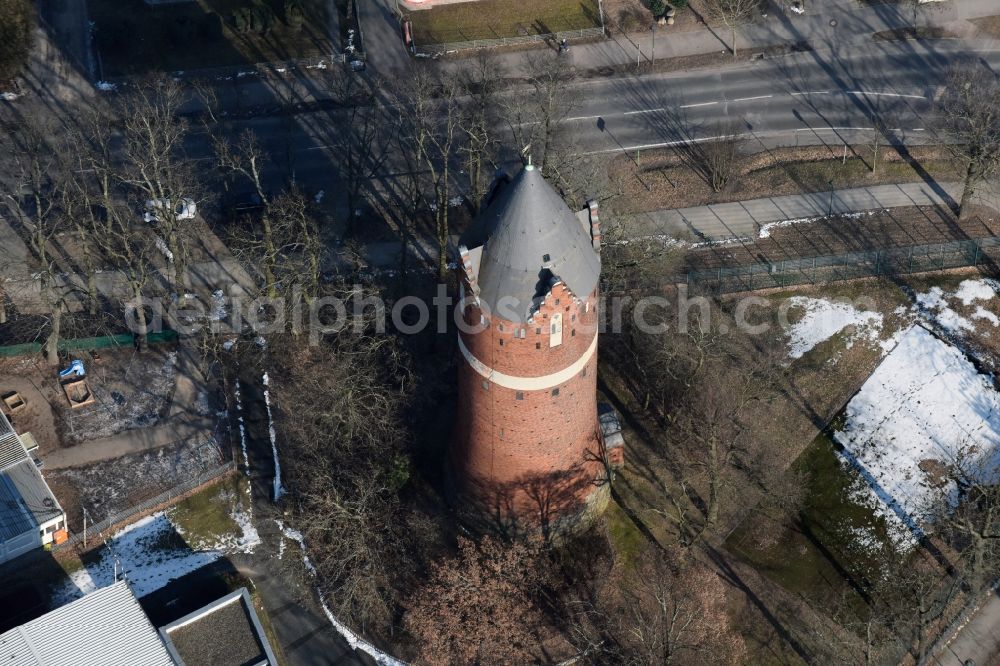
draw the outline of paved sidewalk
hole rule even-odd
[[[635,236],[662,235],[689,240],[715,240],[739,237],[755,237],[763,224],[774,222],[907,206],[951,205],[961,197],[962,183],[939,183],[929,184],[920,182],[896,185],[886,185],[774,197],[680,209],[656,211],[639,216],[630,232]]]
[[[928,660],[929,666],[963,666],[971,662],[978,666],[987,666],[992,663],[991,659],[1000,654],[1000,631],[996,628],[1000,627],[1000,594],[993,592],[985,603],[959,632],[956,638],[936,656]]]
[[[962,33],[968,19],[1000,14],[1000,9],[995,0],[948,0],[923,4],[915,9],[907,3],[862,6],[855,0],[826,0],[822,3],[806,1],[807,11],[803,16],[788,11],[788,1],[768,1],[768,16],[757,15],[754,20],[737,31],[737,50],[808,41],[814,49],[871,46],[873,33],[915,25],[950,27]],[[665,26],[654,30],[623,34],[608,20],[609,39],[571,46],[569,56],[574,66],[583,69],[594,69],[683,56],[728,52],[731,45],[731,32],[723,26],[677,31]],[[369,62],[378,74],[388,76],[402,73],[408,65],[409,58],[402,47],[394,11],[395,0],[369,0],[361,5],[361,28],[368,31]],[[536,50],[495,53],[511,76],[524,72],[526,59],[541,53]],[[444,69],[454,69],[464,66],[464,59],[442,60]]]

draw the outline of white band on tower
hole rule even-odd
[[[599,337],[595,334],[591,344],[581,357],[571,365],[558,372],[536,377],[521,377],[504,374],[491,368],[475,357],[464,344],[461,335],[458,336],[458,346],[463,356],[477,373],[496,385],[513,390],[531,391],[544,390],[552,388],[568,381],[581,372],[596,352]]]

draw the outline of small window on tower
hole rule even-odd
[[[516,392],[515,396],[516,400],[520,401],[524,399],[524,393],[522,392]]]
[[[502,339],[499,340],[499,345],[502,346],[504,346],[504,342],[506,342]]]
[[[541,335],[542,331],[543,330],[539,327],[540,328],[536,328],[536,335]]]
[[[571,317],[571,321],[575,322],[576,318],[576,314],[574,313]]]
[[[536,350],[541,348],[541,344],[540,343],[536,343],[535,346]]]
[[[571,337],[575,337],[575,329],[572,329],[571,332]]]
[[[543,262],[549,262],[550,260],[550,255],[548,254],[544,254],[543,257]]]
[[[555,397],[559,395],[559,388],[554,388],[551,393],[553,397]]]
[[[498,323],[498,330],[502,332],[504,330],[503,325],[501,322],[499,325]]]
[[[557,298],[555,301],[555,305],[559,305],[560,303],[560,299]]]
[[[582,376],[585,377],[587,376],[587,369],[588,368],[584,367],[582,372]]]
[[[484,380],[482,383],[482,387],[484,390],[488,390],[489,389],[489,385],[488,381]]]

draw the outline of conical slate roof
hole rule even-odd
[[[534,167],[528,164],[498,195],[461,238],[461,244],[470,250],[483,247],[478,266],[479,297],[489,311],[516,322],[526,322],[532,311],[532,306],[543,298],[548,291],[553,277],[559,279],[579,298],[587,297],[597,285],[600,273],[600,260],[589,233],[557,193]]]

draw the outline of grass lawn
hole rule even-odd
[[[141,0],[88,0],[89,17],[95,24],[95,38],[105,78],[109,77],[213,67],[226,67],[327,56],[333,51],[328,28],[331,5],[321,0],[299,0],[305,17],[300,30],[295,30],[286,23],[284,0],[263,0],[263,4],[271,11],[271,30],[267,35],[239,34],[234,28],[233,11],[251,5],[250,0],[195,0],[152,6]]]
[[[544,34],[597,27],[601,25],[597,0],[547,0],[543,2],[525,2],[521,0],[478,0],[409,12],[405,17],[411,21],[414,40],[417,45],[446,43],[537,34]]]
[[[865,606],[861,592],[879,578],[883,549],[889,547],[884,519],[874,515],[871,509],[851,500],[851,487],[857,478],[856,472],[843,467],[836,456],[833,443],[825,433],[821,433],[793,464],[796,469],[808,471],[809,477],[806,500],[797,521],[792,524],[779,524],[754,516],[743,522],[726,541],[726,549],[742,558],[790,592],[800,594],[819,608],[832,608],[842,602],[860,615]]]

